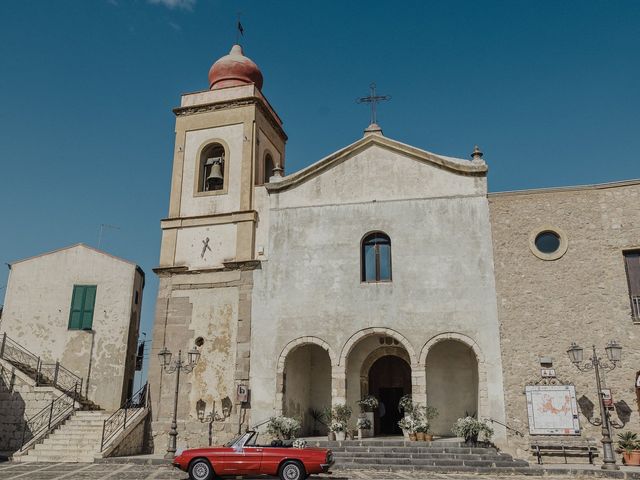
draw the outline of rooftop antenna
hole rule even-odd
[[[120,230],[119,226],[112,225],[102,223],[104,224],[100,224],[98,242],[98,247],[96,248],[100,249],[101,247],[103,235],[103,231],[106,229]]]

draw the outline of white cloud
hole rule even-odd
[[[148,0],[149,3],[163,5],[171,9],[176,9],[176,8],[188,10],[192,10],[197,0]]]

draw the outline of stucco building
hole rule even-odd
[[[7,285],[3,315],[0,324],[0,330],[18,344],[40,358],[43,364],[51,365],[57,362],[82,381],[82,395],[108,411],[116,411],[132,393],[142,300],[145,278],[144,273],[136,264],[82,244],[72,246],[12,263]]]
[[[628,253],[640,248],[639,181],[596,187],[487,194],[487,165],[478,149],[466,160],[432,153],[385,137],[379,126],[371,124],[357,141],[300,171],[284,176],[286,135],[279,117],[262,92],[262,73],[236,46],[209,71],[209,90],[183,95],[176,113],[176,136],[169,214],[163,221],[158,294],[150,375],[157,451],[164,448],[170,423],[175,378],[162,371],[155,355],[164,345],[174,352],[199,345],[202,356],[194,371],[183,378],[178,412],[179,448],[207,444],[209,426],[197,419],[196,404],[206,403],[206,414],[215,409],[213,441],[222,441],[242,428],[280,413],[301,418],[305,436],[325,430],[314,423],[311,412],[338,403],[348,403],[357,411],[356,400],[374,393],[386,405],[386,418],[376,418],[375,434],[396,434],[398,398],[409,393],[417,403],[433,405],[441,412],[433,424],[434,433],[447,436],[454,420],[468,413],[495,420],[496,442],[524,448],[502,424],[527,433],[526,383],[540,377],[541,363],[556,370],[557,377],[575,384],[578,394],[593,397],[593,381],[570,365],[565,352],[571,341],[604,346],[605,340],[616,338],[625,346],[623,366],[607,377],[607,385],[633,409],[632,422],[638,421],[633,381],[640,354],[633,347],[637,327],[631,314],[630,291],[635,269]],[[248,388],[248,399],[237,395],[238,387]],[[583,434],[595,434],[582,418]]]

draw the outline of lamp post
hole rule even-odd
[[[593,369],[595,372],[597,392],[599,401],[601,419],[594,421],[589,419],[590,423],[602,427],[603,461],[602,469],[609,470],[619,470],[612,445],[612,439],[611,424],[608,411],[605,407],[601,384],[600,369],[611,371],[616,368],[617,364],[621,359],[622,346],[616,341],[610,341],[605,348],[607,357],[611,363],[603,362],[597,354],[595,345],[592,346],[592,356],[588,361],[583,363],[583,349],[573,342],[567,352],[571,361],[580,371],[584,372]]]
[[[181,350],[179,350],[177,358],[171,363],[172,354],[165,345],[158,354],[161,365],[165,372],[169,374],[176,373],[176,381],[174,399],[174,404],[172,420],[168,443],[167,452],[164,457],[166,459],[174,459],[176,450],[177,428],[177,416],[178,396],[180,380],[180,373],[182,369],[186,373],[190,373],[194,368],[198,362],[201,353],[195,347],[188,351],[187,359],[187,363],[183,363]]]

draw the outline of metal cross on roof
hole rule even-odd
[[[378,102],[385,101],[392,99],[390,95],[376,95],[376,84],[371,82],[370,87],[370,95],[366,97],[363,97],[356,99],[356,103],[369,103],[371,107],[371,124],[377,124],[376,113],[376,107]]]

